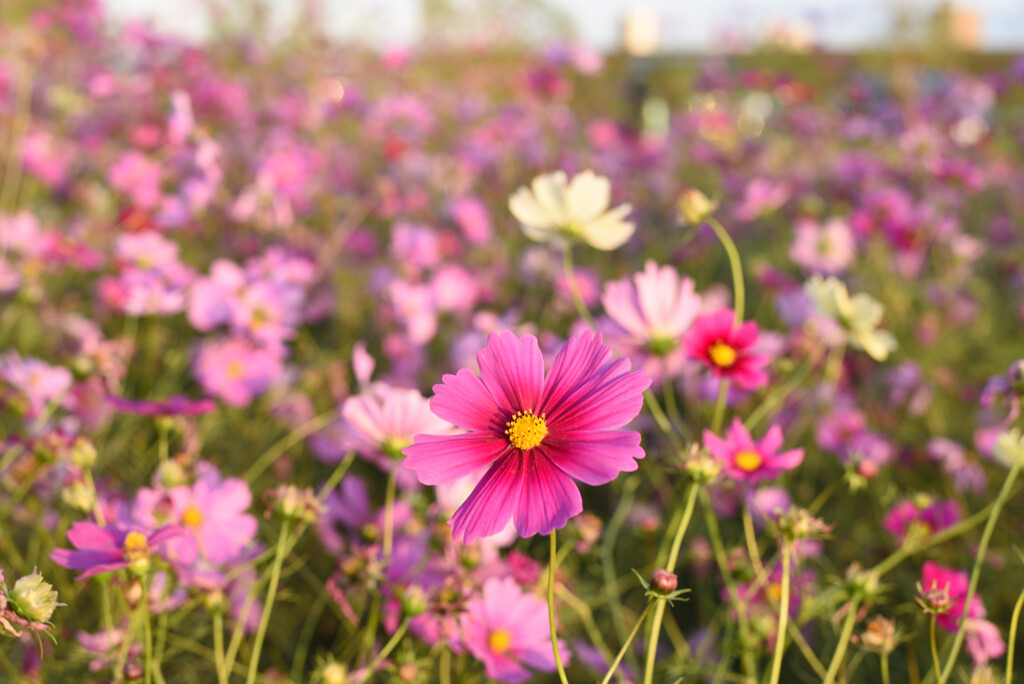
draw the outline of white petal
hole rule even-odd
[[[564,226],[569,223],[570,217],[567,212],[565,195],[566,185],[566,174],[560,170],[552,173],[537,176],[532,183],[533,193],[538,203],[551,217],[556,224]]]
[[[588,170],[575,176],[566,191],[566,200],[568,215],[573,219],[585,224],[597,219],[609,206],[611,189],[609,180],[604,177],[595,175],[592,171]]]
[[[614,250],[626,242],[633,234],[635,230],[634,223],[621,220],[631,209],[631,205],[625,204],[604,214],[595,221],[588,224],[583,228],[583,240],[591,246],[597,249],[607,251]]]
[[[551,228],[556,225],[551,216],[537,201],[533,194],[526,187],[521,187],[510,197],[508,206],[511,213],[521,224],[539,228]]]

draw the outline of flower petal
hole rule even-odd
[[[521,537],[528,537],[538,534],[545,535],[563,527],[568,519],[582,512],[582,499],[578,488],[571,478],[555,466],[542,450],[534,449],[523,456],[524,475],[522,479],[522,488],[513,518],[516,529]]]
[[[438,417],[462,428],[479,432],[495,431],[503,433],[504,427],[501,411],[488,392],[481,378],[468,369],[462,369],[454,375],[444,375],[442,384],[434,385],[433,390],[435,395],[430,402],[430,409]]]
[[[510,415],[518,411],[537,410],[544,384],[544,360],[536,337],[528,335],[518,338],[509,330],[499,333],[490,333],[486,347],[476,355],[483,383],[495,403]]]
[[[453,539],[468,544],[479,538],[493,535],[502,531],[510,520],[519,500],[524,478],[523,453],[512,450],[492,465],[467,499],[456,511],[451,520]]]
[[[637,469],[636,459],[645,457],[645,451],[640,447],[641,437],[638,432],[623,430],[604,431],[574,431],[549,434],[540,448],[560,470],[588,485],[600,485],[612,481],[622,472],[631,472]]]
[[[606,213],[597,219],[583,226],[583,238],[586,243],[596,249],[607,251],[614,250],[626,242],[635,233],[635,225],[631,222],[621,220],[631,211],[631,205],[625,204]]]
[[[507,440],[497,438],[490,434],[471,433],[447,436],[427,435],[416,435],[414,444],[402,450],[406,457],[403,462],[406,467],[415,471],[420,482],[426,485],[435,485],[451,482],[482,469],[500,457],[503,452],[510,448]]]

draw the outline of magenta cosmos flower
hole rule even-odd
[[[512,518],[520,537],[549,533],[583,510],[581,496],[574,478],[592,486],[612,481],[620,472],[637,470],[636,460],[644,456],[638,432],[618,429],[638,415],[650,380],[638,372],[631,372],[629,359],[611,360],[611,349],[592,333],[570,338],[559,352],[547,376],[537,339],[531,335],[520,337],[508,331],[490,334],[487,345],[477,356],[480,376],[467,369],[443,377],[443,384],[435,385],[430,407],[434,414],[470,432],[456,435],[417,434],[413,445],[404,449],[406,467],[416,471],[421,484],[434,485],[448,483],[489,466],[486,473],[451,519],[454,539],[468,542],[499,533]]]
[[[936,624],[942,629],[950,633],[956,633],[961,619],[965,619],[966,647],[976,665],[984,665],[991,659],[1002,657],[1005,652],[1006,646],[996,625],[985,619],[986,611],[981,598],[977,595],[973,596],[969,607],[965,610],[965,601],[969,586],[969,577],[967,572],[950,568],[931,561],[927,561],[923,564],[920,588],[927,598],[949,605],[947,611],[936,616]]]
[[[698,317],[689,331],[683,338],[684,349],[687,356],[698,360],[711,369],[716,377],[734,381],[741,389],[752,390],[768,384],[768,375],[764,368],[769,364],[769,356],[754,351],[759,338],[759,327],[753,320],[736,326],[734,312],[729,309],[722,309],[716,312]]]
[[[774,424],[760,441],[755,441],[739,419],[734,419],[723,440],[707,429],[703,434],[704,445],[723,466],[723,473],[730,478],[752,484],[764,480],[773,479],[782,473],[799,466],[803,459],[804,453],[801,448],[779,452],[783,439],[782,430]]]
[[[121,526],[102,527],[92,522],[82,521],[73,524],[67,535],[74,549],[54,549],[49,556],[53,562],[63,567],[76,570],[84,570],[77,579],[84,579],[99,574],[131,567],[141,571],[148,567],[150,557],[156,549],[175,537],[184,534],[184,529],[178,526],[166,526],[149,533]]]
[[[488,578],[483,587],[482,596],[469,601],[460,619],[462,643],[470,653],[484,664],[487,677],[512,684],[528,681],[533,675],[527,666],[540,671],[554,672],[556,667],[548,629],[545,602],[531,594],[524,593],[512,578]],[[569,652],[560,641],[559,648],[563,662],[568,662]]]

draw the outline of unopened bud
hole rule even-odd
[[[652,573],[651,587],[655,592],[666,595],[675,591],[678,586],[678,578],[675,574],[663,569],[657,569]]]
[[[11,600],[16,612],[22,617],[33,622],[44,622],[48,621],[57,607],[61,605],[58,601],[58,594],[53,588],[35,569],[33,574],[25,576],[17,580],[11,592]]]
[[[324,684],[348,684],[348,672],[345,666],[336,662],[331,662],[324,666],[321,672],[321,678]]]
[[[413,663],[405,663],[400,665],[397,671],[397,676],[400,681],[409,684],[414,683],[419,674],[419,669],[417,665]]]
[[[428,608],[427,597],[423,589],[414,585],[409,587],[402,593],[401,602],[403,613],[409,617],[415,617],[425,612]]]
[[[80,436],[75,441],[72,447],[71,454],[71,460],[77,466],[83,469],[91,469],[95,464],[97,457],[97,452],[95,447],[89,439]]]
[[[710,200],[704,193],[697,189],[691,188],[683,192],[680,197],[678,203],[679,216],[681,221],[688,225],[697,225],[705,222],[717,208],[717,203]]]

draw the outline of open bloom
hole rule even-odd
[[[472,655],[483,662],[487,676],[498,681],[514,684],[528,680],[533,676],[526,666],[542,671],[553,672],[556,667],[548,629],[545,602],[533,595],[523,592],[511,577],[489,579],[484,583],[482,596],[469,601],[460,620],[463,643]],[[563,662],[568,662],[569,651],[560,641],[559,648]]]
[[[610,210],[610,181],[588,170],[574,176],[570,183],[562,170],[534,177],[530,190],[522,186],[509,198],[509,209],[520,223],[527,237],[538,242],[551,242],[563,246],[579,240],[599,250],[614,250],[626,242],[633,234],[635,226],[623,218],[632,210],[628,203]]]
[[[74,549],[54,549],[50,556],[51,560],[62,567],[83,571],[77,579],[84,579],[99,574],[131,567],[133,570],[144,571],[148,566],[151,555],[168,541],[184,533],[184,529],[178,526],[165,526],[154,532],[146,533],[140,530],[117,526],[102,527],[92,522],[80,521],[72,525],[67,536]]]
[[[970,606],[965,609],[965,600],[969,585],[969,577],[967,572],[946,567],[932,561],[926,561],[922,568],[921,590],[933,598],[938,592],[945,604],[945,611],[936,616],[936,623],[942,630],[956,634],[961,617],[965,619],[966,647],[976,665],[983,665],[993,658],[998,658],[1004,654],[1006,647],[997,626],[985,619],[986,610],[979,595],[973,595]]]
[[[723,473],[728,477],[753,484],[762,480],[773,479],[783,472],[795,468],[802,462],[804,454],[802,448],[779,452],[783,439],[781,428],[776,425],[772,426],[761,440],[755,441],[739,419],[734,419],[723,440],[707,429],[703,434],[704,445],[723,466]]]
[[[521,537],[546,534],[565,525],[568,519],[582,512],[582,499],[574,478],[592,486],[612,481],[620,472],[637,470],[635,459],[644,457],[638,432],[618,429],[638,415],[650,380],[638,372],[629,372],[629,359],[611,360],[611,349],[590,331],[566,341],[545,378],[543,358],[536,337],[505,332],[490,334],[487,345],[477,356],[480,376],[465,368],[436,385],[430,407],[434,414],[470,432],[456,435],[417,434],[413,445],[404,449],[406,467],[416,471],[421,484],[433,485],[451,482],[486,467],[490,468],[451,519],[454,538],[470,541],[499,533],[511,518]]]
[[[690,327],[700,311],[701,299],[695,292],[693,279],[680,277],[671,266],[659,266],[652,260],[647,260],[644,271],[606,284],[602,298],[603,306],[608,317],[599,323],[616,352],[644,362],[644,371],[656,379],[667,375],[671,377],[680,374],[685,358],[681,345],[682,336]]]
[[[891,333],[878,327],[884,314],[884,306],[866,293],[859,293],[851,297],[845,284],[834,277],[823,279],[819,276],[814,276],[805,283],[804,290],[821,314],[838,322],[846,330],[849,343],[855,348],[862,350],[877,361],[885,361],[891,352],[897,348],[896,339]]]
[[[753,353],[759,336],[759,326],[751,320],[736,326],[734,312],[729,309],[721,309],[715,312],[698,317],[683,339],[684,350],[687,356],[698,360],[708,367],[716,377],[734,381],[741,389],[752,390],[768,383],[768,374],[764,369],[770,361],[768,355]]]

